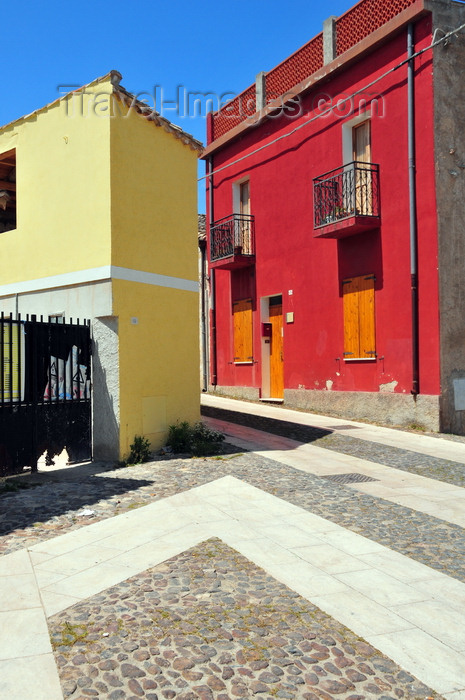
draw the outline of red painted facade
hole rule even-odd
[[[211,340],[211,383],[226,387],[255,387],[262,397],[271,396],[266,363],[269,363],[268,349],[262,336],[262,322],[267,321],[268,297],[282,296],[284,389],[383,392],[389,384],[389,392],[411,394],[412,380],[412,307],[411,306],[407,63],[389,73],[407,58],[407,21],[413,22],[416,53],[432,44],[432,17],[423,9],[423,3],[399,0],[397,10],[388,19],[373,19],[350,44],[347,27],[349,13],[373,10],[376,3],[364,0],[340,18],[339,48],[335,60],[327,66],[326,77],[309,81],[307,90],[302,83],[312,76],[297,75],[301,87],[284,107],[260,119],[253,127],[241,115],[232,117],[229,125],[223,112],[211,117],[205,158],[211,158],[213,187],[207,187],[207,212],[213,210],[213,223],[238,212],[233,192],[238,182],[248,178],[250,187],[250,214],[255,218],[255,256],[249,260],[250,265],[223,269],[225,261],[209,261],[214,272],[214,320]],[[435,195],[432,52],[428,50],[414,60],[419,299],[419,387],[422,395],[439,395],[439,307],[436,196]],[[347,164],[351,159],[353,128],[365,118],[370,122],[371,162],[379,166],[380,219],[364,221],[361,233],[352,227],[349,219],[332,226],[329,222],[315,229],[313,179]],[[369,359],[351,360],[344,357],[343,281],[349,278],[374,275],[376,355]],[[234,363],[233,301],[251,298],[253,307],[253,363]],[[255,113],[255,90],[246,89]],[[326,68],[315,59],[315,70],[324,75]],[[374,30],[379,41],[370,47],[370,39]],[[322,36],[315,38],[322,52]],[[411,10],[404,21],[400,13]],[[294,87],[289,76],[288,91]],[[351,95],[355,98],[339,102]]]

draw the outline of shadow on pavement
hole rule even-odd
[[[104,478],[106,472],[115,470],[115,465],[100,463],[89,463],[66,467],[16,475],[8,479],[6,489],[0,492],[0,537],[16,530],[26,528],[38,522],[42,523],[69,513],[70,518],[75,517],[77,512],[84,508],[92,510],[100,500],[116,497],[152,484],[150,480],[112,477]],[[44,488],[45,492],[40,493]]]
[[[249,413],[238,412],[209,406],[201,405],[201,411],[202,415],[220,420],[238,424],[284,437],[304,443],[310,443],[333,434],[334,431],[312,426],[307,426],[291,422],[260,416]]]

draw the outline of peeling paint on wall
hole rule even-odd
[[[329,391],[331,391],[334,383],[332,380],[326,380],[326,389]]]
[[[398,384],[398,382],[394,380],[393,381],[388,383],[382,384],[379,385],[379,390],[380,392],[384,392],[393,393]]]

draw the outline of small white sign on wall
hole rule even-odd
[[[454,403],[456,411],[461,411],[465,410],[465,377],[460,379],[453,379],[454,395]]]

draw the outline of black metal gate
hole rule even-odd
[[[91,353],[90,322],[67,322],[62,318],[38,319],[34,316],[14,319],[0,315],[0,476],[19,473],[27,466],[37,470],[37,460],[46,451],[46,460],[51,460],[66,447],[71,463],[92,459],[91,433]]]

